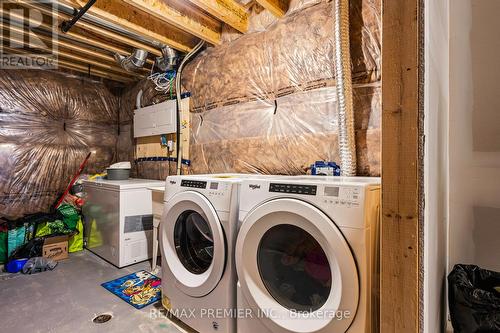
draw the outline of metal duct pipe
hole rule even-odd
[[[162,70],[163,72],[175,69],[178,63],[179,57],[179,55],[177,51],[172,48],[168,46],[164,46],[161,50],[162,54],[162,57],[157,57],[156,60],[156,66]]]
[[[356,148],[354,122],[354,115],[352,86],[351,65],[349,31],[349,0],[335,0],[334,16],[335,20],[335,68],[337,99],[339,123],[339,149],[341,165],[341,172],[342,176],[355,176],[357,168],[356,161]]]
[[[185,65],[203,46],[205,42],[202,39],[184,58],[181,63],[177,70],[176,79],[175,85],[176,84],[177,111],[177,133],[176,137],[177,143],[177,175],[181,175],[182,171],[182,143],[180,134],[181,112],[181,79],[182,71]]]
[[[137,69],[142,69],[147,60],[148,52],[144,50],[140,49],[134,49],[131,55],[127,57],[123,56],[116,52],[114,56],[118,64],[127,71],[132,72],[139,70]]]

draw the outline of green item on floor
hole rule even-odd
[[[62,204],[58,209],[58,211],[64,216],[63,221],[67,228],[72,230],[76,230],[78,221],[80,220],[80,216],[76,208],[71,205],[67,204]]]
[[[7,241],[8,237],[7,230],[0,230],[0,264],[6,263],[7,261],[7,248],[8,250]]]
[[[68,249],[70,253],[81,251],[83,250],[83,223],[80,217],[76,225],[76,230],[77,228],[78,233],[72,236],[69,240],[69,244]]]
[[[100,230],[97,226],[97,221],[93,218],[90,224],[90,228],[88,242],[88,247],[91,248],[101,246],[103,243],[102,235]]]
[[[8,230],[7,241],[7,256],[11,255],[13,251],[24,244],[25,236],[25,229],[24,225],[22,226],[13,228]]]
[[[35,235],[35,237],[42,237],[50,235],[52,232],[48,222],[45,222],[38,225],[37,228]]]

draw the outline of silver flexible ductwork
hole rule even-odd
[[[180,57],[179,56],[178,52],[172,48],[168,46],[163,46],[161,50],[162,54],[162,57],[157,57],[156,60],[156,65],[160,70],[164,72],[172,70],[176,68]]]
[[[335,20],[335,68],[336,84],[339,125],[339,150],[342,176],[355,176],[357,168],[356,155],[356,147],[354,123],[353,95],[352,88],[352,84],[349,30],[349,0],[335,0],[334,16]]]
[[[119,54],[120,53],[115,53],[114,57],[118,64],[127,71],[134,72],[144,67],[144,65],[147,61],[148,53],[147,51],[140,49],[134,49],[131,55],[127,57]]]
[[[181,109],[181,77],[182,71],[185,65],[203,46],[205,42],[202,39],[184,58],[181,63],[177,71],[175,84],[176,84],[177,111],[177,137],[176,135],[177,143],[177,175],[181,175],[182,171],[182,143],[180,135],[180,127],[182,110]]]

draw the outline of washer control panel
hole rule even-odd
[[[315,196],[317,193],[317,186],[315,185],[290,184],[280,183],[271,183],[269,187],[269,192],[284,193],[298,194],[309,195]]]

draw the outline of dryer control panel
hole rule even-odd
[[[313,196],[317,194],[317,186],[315,185],[292,184],[279,183],[271,183],[269,187],[269,192],[284,193],[298,194],[309,195],[313,195]]]

